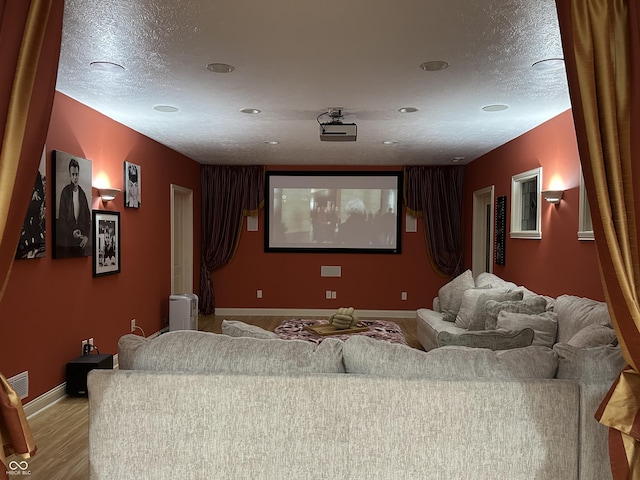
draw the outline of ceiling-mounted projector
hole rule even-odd
[[[320,126],[320,141],[337,141],[341,142],[348,141],[356,141],[357,133],[357,125],[354,123],[343,123],[342,120],[343,116],[342,111],[342,107],[329,107],[326,112],[320,114],[317,119]],[[327,115],[331,118],[331,122],[321,123],[319,118],[325,115]]]
[[[330,122],[330,123],[320,124],[320,141],[327,141],[342,142],[347,141],[356,141],[357,133],[357,125],[353,123]]]

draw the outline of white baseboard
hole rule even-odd
[[[23,406],[24,413],[27,419],[53,405],[62,399],[66,396],[66,381],[50,390],[30,401]]]
[[[279,309],[247,308],[216,308],[215,314],[218,316],[289,316],[293,318],[316,317],[327,317],[336,311],[336,309]],[[363,310],[357,309],[358,317],[362,319],[373,318],[416,318],[416,310]]]

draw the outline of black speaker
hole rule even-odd
[[[70,396],[87,396],[87,375],[90,370],[95,369],[113,369],[113,354],[90,354],[81,356],[66,364],[66,393]]]

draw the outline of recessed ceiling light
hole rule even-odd
[[[501,104],[493,104],[491,105],[487,105],[483,107],[482,108],[483,111],[490,112],[496,112],[505,110],[509,108],[507,105]]]
[[[420,110],[416,107],[403,107],[397,110],[401,113],[413,113],[418,111]]]
[[[421,63],[420,68],[425,71],[440,71],[446,69],[450,66],[448,62],[444,61],[428,61],[428,62]]]
[[[551,58],[547,59],[543,59],[532,64],[532,68],[539,71],[551,71],[556,70],[563,69],[565,65],[564,59],[560,58]]]
[[[261,110],[253,108],[242,108],[244,109],[240,109],[240,112],[248,114],[257,114],[261,113]]]
[[[277,145],[281,142],[273,140],[272,140],[268,140],[263,142],[266,144],[271,145]]]
[[[96,61],[90,63],[90,67],[95,71],[110,72],[120,72],[124,70],[124,67],[118,64],[112,62],[104,61]]]
[[[398,143],[398,141],[392,140],[388,140],[381,142],[385,145],[393,145]]]
[[[453,157],[452,162],[454,163],[458,163],[462,161],[463,159],[464,161],[464,157],[458,156],[457,157]]]
[[[153,107],[154,110],[165,113],[173,113],[179,111],[179,108],[173,106],[167,105],[157,105]]]
[[[223,63],[211,63],[206,66],[206,68],[210,71],[216,73],[229,73],[235,70],[235,69],[236,68],[231,65]]]

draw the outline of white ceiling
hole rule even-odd
[[[564,68],[549,70],[531,68],[539,60],[563,57],[554,0],[272,0],[66,0],[63,38],[57,89],[107,116],[199,162],[215,164],[407,165],[414,164],[449,164],[457,156],[467,163],[570,108]],[[317,117],[329,107],[344,107],[345,121],[357,123],[357,142],[320,142]],[[450,68],[439,71],[423,71],[420,64],[436,60],[448,61]],[[215,61],[235,66],[232,73],[213,73],[205,67]],[[113,62],[125,68],[117,72],[92,69],[91,62]],[[485,112],[481,107],[502,103],[510,108],[499,112]],[[160,104],[177,107],[179,111],[167,114],[153,109]],[[239,109],[251,107],[262,111],[256,115],[241,113]],[[418,107],[415,113],[399,113],[400,107]],[[270,140],[281,142],[276,145],[265,144]],[[385,139],[398,142],[384,145]]]

